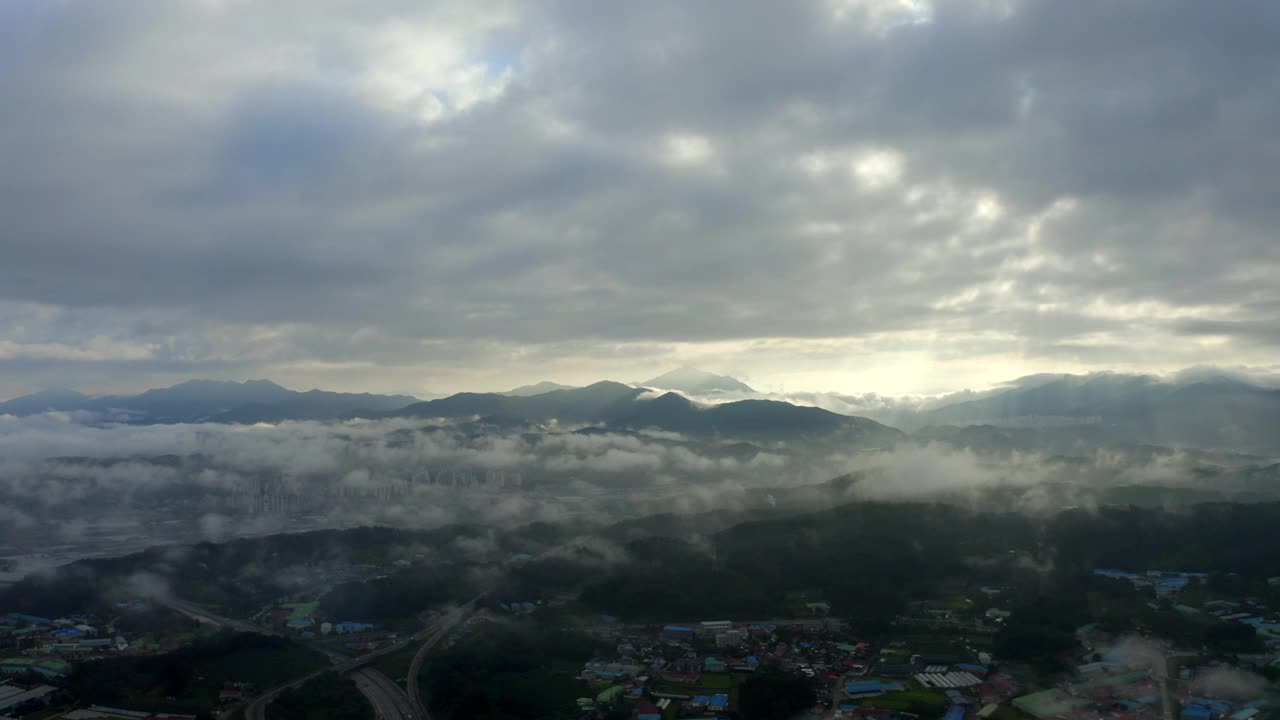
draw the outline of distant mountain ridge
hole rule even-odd
[[[522,386],[498,394],[516,397],[525,397],[543,394],[558,390],[563,390],[578,389],[577,386],[566,385],[550,381],[543,381],[536,383]]]
[[[117,421],[144,424],[207,422],[243,423],[274,422],[285,420],[330,420],[389,411],[417,402],[417,398],[401,395],[377,395],[365,393],[342,393],[318,390],[302,392],[290,390],[268,380],[231,381],[191,380],[166,388],[150,389],[136,395],[87,396],[73,391],[46,391],[13,399],[0,404],[0,414],[23,416],[52,411],[97,413]]]
[[[736,393],[753,394],[757,391],[733,377],[719,375],[691,367],[685,366],[640,383],[641,386],[671,390],[694,395],[706,395],[720,393]]]
[[[1265,453],[1280,453],[1280,390],[1263,387],[1230,377],[1204,377],[1189,381],[1163,380],[1152,376],[1106,373],[1084,375],[1038,376],[1036,381],[973,400],[954,403],[920,414],[916,421],[922,425],[953,426],[993,425],[1043,428],[1097,425],[1094,434],[1118,442],[1141,443]]]
[[[865,447],[886,447],[906,437],[902,432],[866,418],[841,415],[817,408],[792,405],[783,401],[747,400],[702,406],[677,393],[669,392],[653,399],[647,399],[650,390],[605,380],[582,388],[555,391],[524,397],[493,393],[462,393],[442,399],[418,403],[391,413],[386,416],[459,419],[478,418],[497,421],[548,422],[596,424],[620,430],[654,429],[701,437],[762,440],[843,440]]]
[[[806,404],[752,398],[725,403],[742,384],[731,378],[684,368],[654,379],[699,390],[665,392],[606,380],[579,389],[544,382],[501,393],[462,393],[424,402],[410,396],[290,390],[266,379],[237,382],[193,380],[132,395],[88,396],[72,390],[48,390],[0,402],[0,415],[28,416],[50,411],[89,413],[83,420],[140,424],[212,422],[240,423],[406,417],[483,421],[476,426],[512,428],[534,424],[582,425],[614,430],[655,429],[697,437],[763,443],[796,439],[848,439],[851,450],[892,445],[907,436],[881,420],[911,431],[916,440],[1003,451],[1088,452],[1101,447],[1148,445],[1280,457],[1280,391],[1231,376],[1196,373],[1169,380],[1140,374],[1030,375],[993,390],[959,393],[929,408],[894,408],[891,416],[854,410],[833,412]]]

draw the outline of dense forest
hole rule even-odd
[[[329,672],[311,678],[299,687],[285,690],[269,706],[268,714],[274,720],[373,720],[374,711],[350,678]]]
[[[79,663],[68,680],[68,687],[74,696],[88,702],[155,712],[199,712],[215,704],[225,682],[247,683],[258,688],[267,688],[328,665],[324,655],[285,639],[249,633],[226,633],[161,655],[113,658]]]
[[[133,589],[140,573],[154,584],[180,589],[183,597],[219,606],[228,614],[247,614],[296,589],[301,578],[314,584],[329,568],[409,559],[410,564],[369,580],[337,583],[320,600],[328,617],[381,622],[408,620],[432,606],[468,599],[484,589],[497,599],[529,600],[572,594],[594,610],[633,619],[676,620],[708,617],[767,618],[794,611],[789,599],[798,593],[826,600],[836,615],[855,618],[869,630],[889,622],[906,602],[988,582],[1013,587],[1028,607],[1042,594],[1076,592],[1094,567],[1207,571],[1215,584],[1257,587],[1280,567],[1280,504],[1205,504],[1172,511],[1126,507],[1072,510],[1049,516],[980,512],[944,504],[861,502],[803,515],[746,513],[736,525],[723,515],[694,522],[629,522],[583,537],[583,528],[542,524],[501,532],[467,526],[415,532],[376,528],[283,535],[182,548],[158,548],[122,558],[74,563],[49,576],[31,577],[0,593],[0,609],[50,615],[109,609],[107,601]],[[457,550],[470,542],[491,548],[481,558]],[[530,561],[512,565],[500,559],[513,552],[528,553]],[[571,548],[560,543],[571,536],[579,539]]]
[[[455,720],[495,717],[534,719],[571,717],[576,711],[575,699],[592,694],[588,685],[575,677],[584,662],[610,649],[591,636],[525,623],[487,626],[466,642],[432,657],[422,671],[422,688],[429,708],[434,715]]]

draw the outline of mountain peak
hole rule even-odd
[[[645,381],[640,385],[695,394],[724,393],[728,392],[751,393],[755,392],[751,387],[734,378],[716,374],[688,366],[684,366]]]
[[[577,389],[576,386],[567,385],[550,381],[542,381],[540,382],[521,386],[499,394],[511,397],[529,397],[559,390],[566,390]]]

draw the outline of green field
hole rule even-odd
[[[735,679],[731,673],[703,673],[700,678],[698,683],[698,687],[709,690],[721,690],[730,689],[736,686]]]
[[[225,682],[246,682],[265,689],[327,666],[327,659],[321,653],[286,640],[249,634],[225,634],[163,655],[85,662],[77,668],[68,681],[69,690],[81,701],[152,712],[201,713],[213,707]]]
[[[945,696],[938,692],[922,689],[909,689],[899,692],[892,692],[877,697],[869,701],[877,707],[894,710],[912,712],[919,714],[939,714],[946,708],[947,702]]]
[[[413,658],[418,648],[418,644],[413,644],[403,649],[378,657],[370,665],[401,685],[405,685],[405,681]]]

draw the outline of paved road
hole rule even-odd
[[[353,672],[350,676],[361,692],[375,709],[377,720],[419,720],[419,716],[414,705],[397,684],[380,671],[366,667]]]
[[[204,624],[210,624],[216,627],[233,629],[242,632],[249,632],[268,635],[277,635],[274,631],[248,622],[225,617],[212,612],[184,600],[173,598],[155,601],[159,604],[170,608]]]
[[[330,667],[316,671],[284,685],[273,688],[257,698],[246,708],[246,720],[267,720],[267,707],[286,689],[299,687],[309,680],[325,672],[335,672],[339,674],[345,674],[358,670],[365,664],[382,655],[397,651],[414,642],[428,631],[423,632],[369,654],[351,659],[344,659]],[[407,720],[418,720],[417,715],[405,715]],[[391,683],[397,693],[403,694],[395,684]],[[331,661],[338,659],[336,654],[330,654]],[[375,702],[375,710],[379,707]]]
[[[441,619],[435,632],[428,635],[426,640],[413,656],[413,661],[408,664],[408,697],[412,702],[418,716],[423,720],[432,720],[426,709],[426,703],[422,702],[422,695],[420,689],[417,685],[417,676],[421,675],[422,661],[426,659],[426,654],[459,623],[471,615],[471,611],[475,610],[476,602],[485,594],[477,594],[471,601],[460,607],[456,607]]]
[[[328,671],[344,674],[351,673],[358,686],[370,701],[383,720],[429,720],[429,716],[420,698],[417,679],[423,660],[430,650],[460,622],[469,616],[481,595],[453,610],[421,631],[372,653],[349,659],[327,650],[332,667],[320,670],[268,691],[251,702],[246,709],[246,720],[266,720],[266,709],[284,689],[299,687],[310,679]],[[252,632],[267,635],[279,635],[274,631],[251,623],[222,616],[180,599],[165,599],[157,602],[203,623],[244,632]],[[407,693],[382,673],[374,669],[361,667],[378,657],[398,651],[420,641],[422,645],[414,656],[409,673]]]

